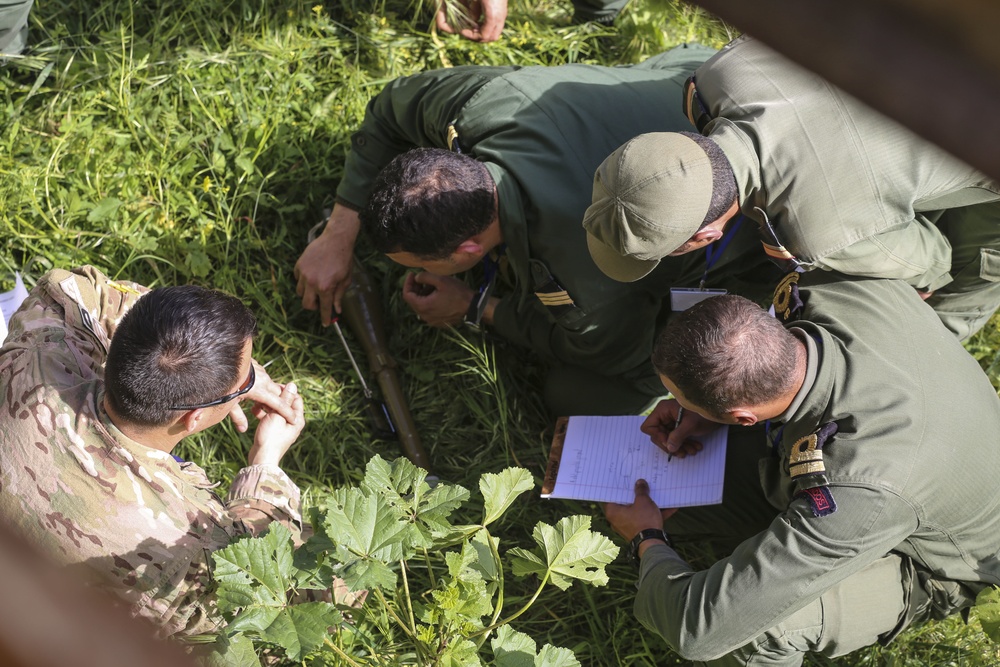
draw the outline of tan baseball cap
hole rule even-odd
[[[678,133],[649,133],[635,137],[608,156],[595,172],[591,205],[585,213],[583,225],[587,232],[588,247],[595,263],[609,277],[622,282],[633,282],[649,274],[664,256],[669,255],[691,238],[701,226],[709,210],[713,191],[712,168],[708,155],[693,139]]]

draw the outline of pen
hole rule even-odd
[[[684,413],[684,408],[679,406],[677,416],[675,423],[674,430],[676,430],[680,427],[681,423]],[[668,464],[672,460],[673,454],[668,453]]]

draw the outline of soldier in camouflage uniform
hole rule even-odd
[[[635,615],[686,658],[710,665],[800,665],[806,651],[835,656],[877,642],[886,643],[913,621],[944,617],[972,605],[980,589],[1000,583],[1000,497],[995,486],[999,463],[1000,401],[984,373],[910,286],[900,280],[844,279],[833,272],[790,273],[774,296],[778,319],[732,295],[707,300],[675,318],[657,341],[652,361],[677,400],[661,403],[643,426],[655,442],[672,452],[689,437],[730,423],[727,458],[742,465],[727,465],[726,492],[721,506],[682,509],[664,523],[643,482],[633,506],[607,505],[606,512],[615,530],[631,541],[641,565]],[[669,538],[712,537],[738,538],[736,549],[706,570],[696,571],[670,547]],[[678,403],[687,409],[677,429]]]
[[[124,601],[134,615],[152,622],[163,636],[211,631],[219,621],[211,596],[206,596],[212,552],[229,544],[238,535],[260,531],[272,521],[280,521],[296,531],[300,525],[299,490],[277,465],[304,425],[302,402],[293,384],[276,385],[250,356],[256,326],[254,316],[234,297],[194,286],[162,288],[149,292],[137,284],[112,281],[90,266],[71,271],[56,270],[44,275],[11,321],[9,337],[0,352],[0,391],[5,399],[0,424],[0,518],[58,563],[79,572],[81,578]],[[239,398],[252,400],[260,421],[246,467],[238,472],[224,503],[202,469],[169,453],[180,440],[231,416],[240,431],[248,424],[237,403]]]

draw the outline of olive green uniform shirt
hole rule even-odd
[[[753,39],[741,36],[696,71],[697,90],[712,120],[702,130],[724,150],[736,174],[742,212],[759,220],[758,208],[766,214],[782,244],[808,268],[828,269],[850,275],[901,279],[922,290],[937,290],[952,281],[952,246],[936,225],[944,211],[989,202],[984,210],[961,211],[962,226],[984,225],[992,231],[989,241],[950,233],[958,245],[974,244],[975,253],[956,268],[975,260],[973,279],[989,282],[1000,280],[1000,186],[994,181]],[[947,322],[963,338],[972,332]],[[998,303],[991,293],[986,307],[990,313]]]
[[[898,281],[863,279],[846,281],[834,274],[812,271],[801,278],[804,309],[791,315],[789,325],[800,329],[811,341],[810,363],[815,365],[815,380],[803,387],[798,405],[770,425],[773,452],[759,463],[760,484],[776,515],[768,528],[744,541],[733,554],[698,572],[666,546],[652,546],[644,554],[635,609],[637,617],[689,660],[711,660],[737,649],[887,554],[897,554],[921,571],[922,600],[932,597],[930,614],[942,616],[968,604],[982,586],[1000,583],[1000,495],[996,491],[996,471],[1000,465],[1000,399],[979,367],[908,284]],[[793,447],[831,422],[839,429],[821,445],[825,476],[791,477],[790,460]],[[813,504],[800,491],[818,485],[828,489],[838,508],[832,513],[816,517]],[[909,608],[899,621],[904,624],[919,611]],[[822,632],[837,632],[835,619]],[[907,605],[916,605],[918,596],[911,592]]]
[[[654,131],[693,130],[681,110],[681,85],[690,72],[714,52],[703,47],[680,47],[634,66],[615,68],[583,65],[551,67],[463,67],[423,73],[393,81],[370,102],[364,122],[353,138],[344,177],[337,191],[339,200],[359,210],[365,203],[376,174],[395,156],[417,146],[448,148],[448,126],[454,123],[463,152],[485,163],[497,186],[501,230],[515,290],[502,298],[495,312],[494,329],[503,337],[533,349],[548,361],[582,367],[601,375],[623,377],[642,385],[648,397],[664,393],[649,361],[656,322],[671,285],[697,284],[705,265],[703,253],[662,263],[662,268],[641,282],[626,284],[609,279],[592,263],[581,222],[590,200],[594,171],[607,155],[637,134]],[[764,268],[756,253],[740,251],[756,236],[752,225],[746,225],[747,244],[734,243],[710,274],[710,285],[745,267],[739,252]]]
[[[178,461],[168,453],[134,442],[115,427],[102,407],[104,392],[103,372],[108,346],[119,321],[146,289],[133,283],[111,281],[91,266],[69,271],[58,270],[45,274],[10,321],[10,333],[0,351],[0,392],[5,398],[0,417],[0,518],[56,563],[71,568],[83,580],[123,601],[133,615],[148,620],[164,635],[211,632],[221,620],[209,591],[211,554],[244,533],[259,531],[276,519],[296,531],[300,524],[298,488],[277,466],[251,466],[238,471],[224,503],[202,469],[193,463]]]

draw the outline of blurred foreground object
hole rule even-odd
[[[153,640],[153,628],[129,616],[125,610],[113,607],[108,599],[82,587],[58,568],[40,556],[4,525],[0,525],[0,617],[0,664],[19,667],[124,667],[185,667],[196,663],[177,645]]]
[[[27,44],[28,22],[29,14],[34,0],[2,0],[0,4],[0,64],[5,56],[21,54]]]
[[[957,0],[948,4],[926,0],[821,0],[805,3],[783,0],[765,0],[749,3],[738,0],[695,0],[695,3],[775,49],[995,179],[1000,179],[1000,116],[989,111],[1000,105],[1000,43],[996,39],[996,26],[1000,24],[1000,6],[991,0]]]

